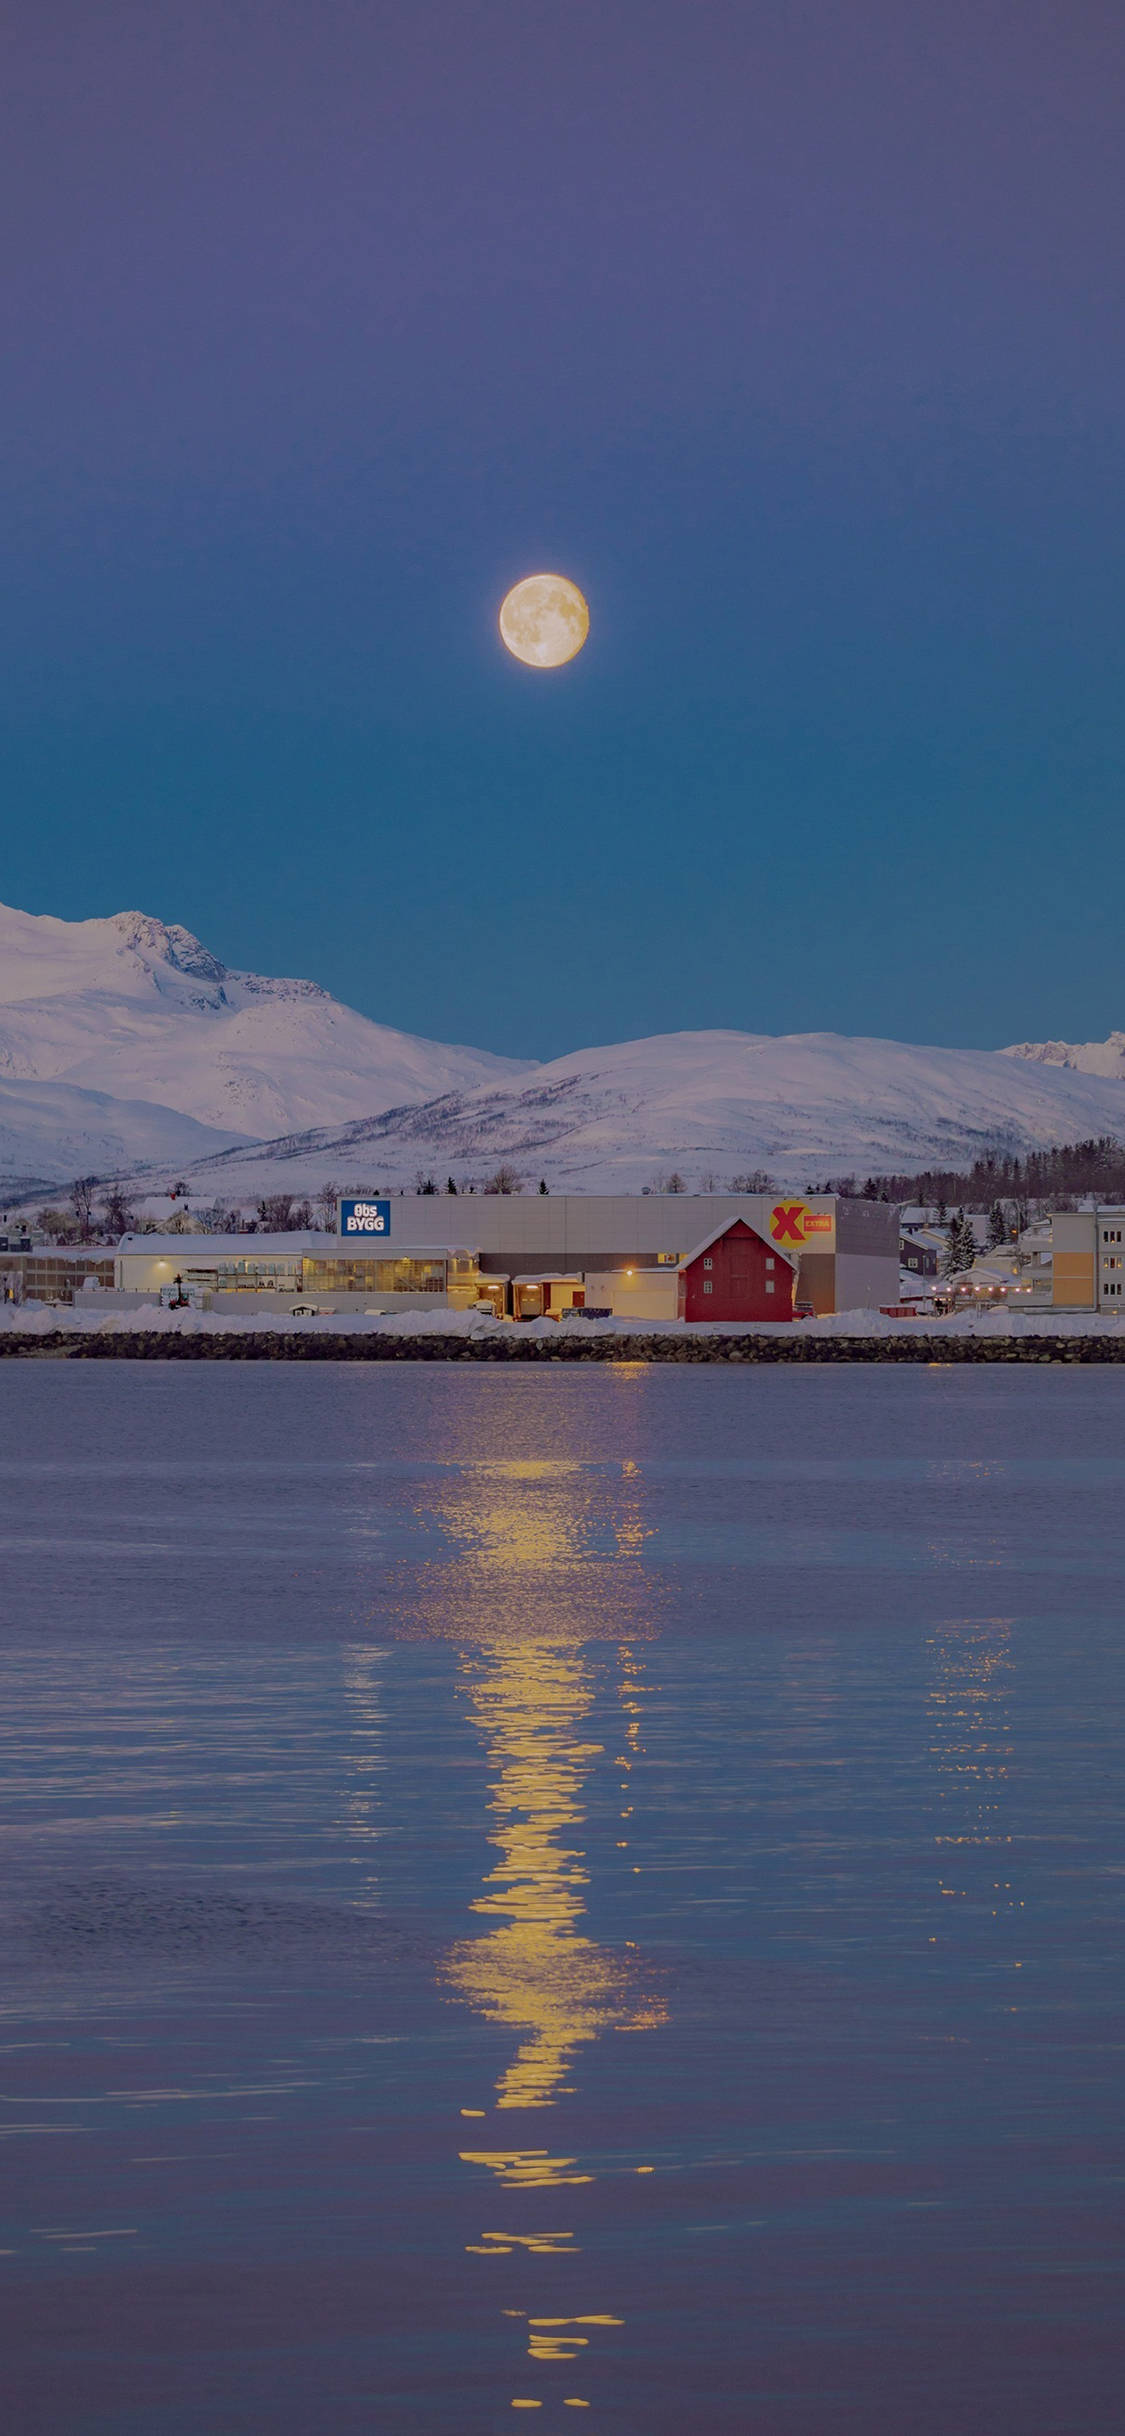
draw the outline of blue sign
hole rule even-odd
[[[340,1204],[340,1234],[346,1237],[389,1237],[391,1229],[391,1203],[389,1199],[343,1199]]]

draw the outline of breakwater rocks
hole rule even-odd
[[[146,1330],[11,1332],[0,1333],[0,1357],[245,1362],[454,1362],[498,1365],[594,1364],[753,1365],[844,1363],[951,1365],[963,1363],[1025,1363],[1083,1365],[1125,1362],[1125,1334],[1025,1335],[811,1335],[798,1328],[785,1336],[632,1334],[626,1337],[582,1332],[572,1325],[556,1336],[531,1335],[518,1328],[477,1335],[243,1332]]]

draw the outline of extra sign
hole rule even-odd
[[[391,1203],[389,1199],[343,1199],[340,1203],[340,1233],[344,1236],[369,1236],[388,1237],[391,1230]]]
[[[770,1218],[769,1230],[771,1238],[780,1245],[800,1246],[810,1235],[832,1232],[833,1220],[831,1212],[810,1210],[804,1201],[792,1200],[775,1205]]]

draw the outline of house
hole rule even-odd
[[[900,1265],[913,1276],[922,1279],[933,1279],[941,1275],[948,1248],[948,1233],[934,1224],[904,1228],[900,1240]]]
[[[739,1216],[716,1228],[679,1266],[678,1316],[688,1321],[762,1322],[792,1320],[798,1263],[775,1242],[770,1242]]]

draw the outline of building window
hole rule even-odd
[[[765,1264],[767,1272],[772,1272],[775,1268],[775,1260],[773,1256],[767,1256]]]
[[[766,1294],[773,1294],[775,1290],[774,1279],[767,1279],[765,1287]]]
[[[704,1260],[704,1269],[710,1271],[714,1265],[711,1256],[706,1256]]]
[[[712,1281],[706,1278],[703,1283],[703,1292],[706,1296],[712,1292]]]

